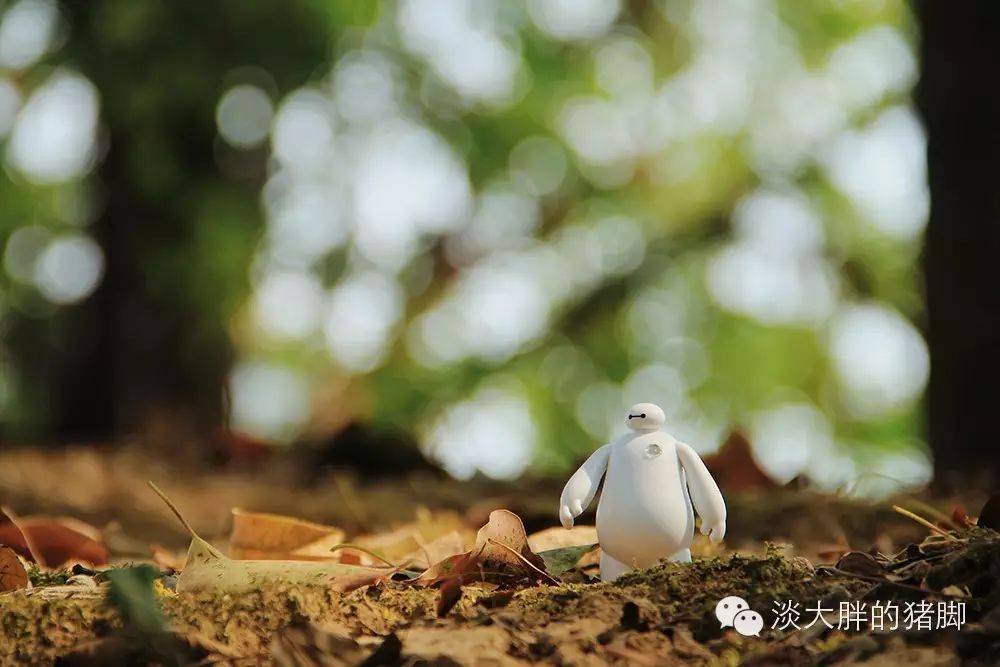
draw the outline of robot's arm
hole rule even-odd
[[[591,455],[569,480],[561,493],[559,517],[564,528],[569,529],[573,527],[574,518],[580,515],[593,499],[598,489],[599,484],[606,471],[611,449],[611,444],[605,444]]]
[[[717,543],[723,539],[726,529],[726,509],[723,497],[718,486],[698,454],[689,446],[678,441],[676,446],[680,464],[686,473],[687,482],[694,507],[702,519],[701,532],[709,536],[712,541]]]

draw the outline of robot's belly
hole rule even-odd
[[[645,567],[690,545],[693,529],[693,519],[691,507],[676,459],[672,452],[669,459],[654,462],[624,457],[611,462],[597,513],[597,532],[602,548],[613,557],[627,564]]]

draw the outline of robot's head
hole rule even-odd
[[[665,424],[665,415],[661,408],[651,403],[639,403],[631,407],[626,416],[625,420],[626,426],[630,429],[637,431],[654,431],[659,429]]]

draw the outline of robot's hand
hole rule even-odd
[[[725,519],[712,524],[703,521],[701,525],[701,533],[708,536],[711,542],[716,543],[720,543],[725,536],[726,528]]]
[[[574,518],[583,513],[582,501],[578,500],[574,500],[566,504],[561,505],[559,515],[562,526],[566,529],[570,529],[573,528],[574,522]]]

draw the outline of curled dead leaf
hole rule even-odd
[[[537,568],[544,569],[544,563],[531,549],[528,543],[527,535],[520,517],[510,511],[501,509],[491,512],[488,523],[479,530],[472,553],[477,553],[479,558],[505,564],[518,569],[522,568],[525,561]]]
[[[885,572],[884,567],[870,554],[858,551],[852,551],[843,555],[837,562],[836,567],[839,571],[855,575],[874,577],[884,576]]]
[[[495,510],[490,514],[488,523],[479,530],[474,548],[466,553],[450,556],[432,566],[422,574],[409,582],[416,585],[442,585],[437,609],[438,617],[444,616],[460,600],[462,585],[475,581],[493,582],[499,584],[509,584],[512,579],[530,583],[560,583],[546,569],[545,562],[530,549],[522,520],[515,514],[507,510]]]
[[[0,547],[0,593],[28,588],[31,584],[24,564],[16,552],[12,549],[8,547]]]
[[[80,562],[95,565],[106,565],[109,561],[109,552],[102,540],[100,530],[88,524],[68,517],[31,516],[14,518],[0,512],[0,543],[8,546],[24,558],[34,562],[33,552],[43,561],[37,565],[54,568],[73,562]]]

